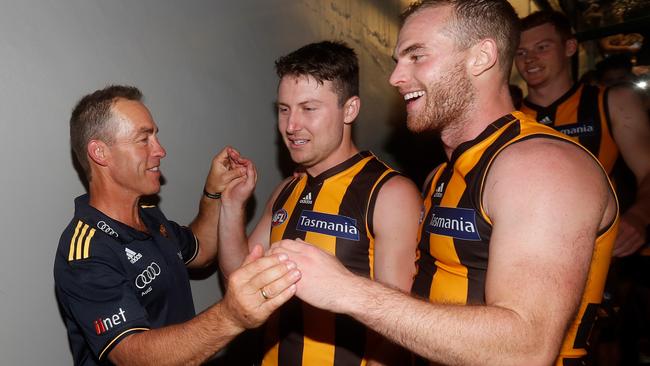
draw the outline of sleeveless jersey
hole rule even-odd
[[[567,135],[588,149],[592,154],[596,156],[610,176],[619,155],[619,151],[611,131],[610,119],[607,104],[607,89],[583,84],[576,84],[575,86],[550,105],[546,107],[539,106],[524,99],[521,110],[539,122]]]
[[[421,226],[419,247],[420,257],[417,262],[418,271],[413,286],[412,292],[433,302],[459,304],[485,304],[485,285],[492,225],[481,204],[484,181],[492,162],[499,152],[511,144],[530,138],[547,138],[563,140],[573,143],[570,138],[538,123],[518,111],[501,118],[492,124],[475,139],[462,144],[454,151],[449,162],[441,164],[425,190],[425,217]],[[568,365],[572,363],[564,358],[578,359],[586,354],[586,341],[596,316],[595,311],[601,300],[606,276],[608,269],[617,227],[617,218],[607,229],[599,233],[596,243],[586,286],[577,315],[566,334],[557,365]]]
[[[272,225],[270,241],[300,238],[334,255],[351,271],[368,278],[373,278],[374,242],[372,223],[374,204],[381,186],[389,179],[398,173],[388,167],[369,152],[362,152],[315,177],[306,175],[292,180],[284,187],[273,205]],[[264,330],[264,351],[263,365],[365,365],[364,353],[366,346],[366,328],[351,318],[317,309],[295,298],[282,307],[269,319]]]

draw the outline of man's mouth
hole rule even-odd
[[[421,90],[419,91],[415,91],[404,94],[404,99],[407,103],[410,102],[411,102],[425,95],[425,92]]]
[[[300,146],[304,145],[310,141],[307,139],[298,139],[290,138],[292,139],[288,139],[291,144],[295,146]]]
[[[531,74],[533,74],[541,71],[541,67],[537,66],[533,66],[535,67],[530,67],[526,69],[526,73]]]
[[[416,102],[417,101],[426,94],[426,92],[422,90],[417,90],[419,91],[415,91],[409,92],[403,95],[403,97],[406,103],[407,112],[413,107]]]

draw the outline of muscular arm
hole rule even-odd
[[[549,365],[556,357],[565,332],[577,308],[585,283],[597,231],[611,222],[616,217],[616,205],[602,172],[587,154],[563,142],[530,140],[513,145],[502,152],[495,161],[486,182],[483,203],[493,222],[493,234],[490,244],[490,256],[486,284],[486,304],[473,306],[433,304],[418,300],[374,282],[352,275],[333,258],[304,243],[283,240],[274,251],[285,251],[302,271],[302,278],[298,285],[297,296],[315,306],[350,315],[392,340],[435,362],[450,364]],[[530,160],[538,163],[531,167]]]
[[[295,268],[295,263],[286,261],[286,257],[274,256],[262,257],[263,252],[259,246],[246,259],[243,266],[229,278],[228,292],[222,301],[214,305],[187,322],[131,335],[122,340],[108,355],[109,360],[117,365],[197,365],[204,362],[245,329],[260,326],[272,312],[294,295],[296,289],[294,283],[299,277],[299,273]],[[262,298],[259,290],[263,287],[269,296],[269,301]]]
[[[204,267],[212,263],[217,255],[218,227],[220,207],[221,203],[220,199],[213,199],[202,195],[199,205],[199,210],[196,217],[189,226],[196,237],[198,241],[199,247],[198,256],[187,266],[193,268],[200,267]],[[245,174],[245,170],[241,168],[236,167],[232,170],[228,154],[233,149],[226,147],[218,154],[213,158],[210,170],[207,177],[204,189],[208,192],[213,193],[222,193],[229,181],[241,179],[241,176]]]
[[[639,95],[633,90],[627,87],[613,87],[608,94],[608,103],[611,120],[613,136],[624,160],[636,177],[637,185],[637,194],[633,204],[622,216],[614,254],[618,256],[630,255],[640,248],[645,242],[645,228],[650,222],[650,125],[647,112]]]
[[[395,176],[385,183],[378,195],[373,216],[373,224],[375,239],[375,246],[374,269],[375,280],[406,292],[410,291],[415,273],[415,260],[420,216],[422,208],[422,201],[415,185],[405,177]]]
[[[395,176],[386,182],[380,189],[375,205],[373,216],[373,226],[375,238],[374,263],[374,279],[389,286],[407,293],[410,291],[416,269],[415,262],[419,224],[419,220],[422,208],[422,201],[415,185],[407,178],[400,176]],[[399,357],[404,357],[396,347],[382,337],[371,332],[371,341],[374,345],[369,347],[370,356],[369,365],[392,364],[400,364],[404,361]]]

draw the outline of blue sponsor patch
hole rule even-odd
[[[319,233],[355,241],[359,241],[359,231],[356,226],[356,220],[352,218],[340,215],[335,215],[311,211],[309,210],[303,210],[300,215],[296,229],[300,231],[313,232]]]
[[[557,126],[555,127],[558,131],[563,133],[569,136],[575,137],[576,136],[586,136],[593,135],[595,131],[594,127],[592,123],[576,123],[574,124]]]
[[[476,221],[476,214],[475,210],[470,209],[435,206],[432,210],[431,215],[426,224],[425,230],[430,233],[445,236],[466,240],[475,241],[481,240],[480,236],[477,230]]]

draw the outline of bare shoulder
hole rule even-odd
[[[386,208],[391,211],[419,210],[422,204],[420,193],[416,185],[408,178],[401,175],[396,175],[387,180],[381,187],[377,195],[376,211],[378,209]]]
[[[608,100],[616,104],[623,103],[639,103],[642,101],[641,96],[638,91],[635,90],[632,85],[623,84],[619,84],[608,88],[607,95],[608,93]]]
[[[376,204],[375,202],[373,220],[375,233],[379,235],[383,232],[396,230],[400,231],[405,230],[411,230],[416,233],[420,213],[422,209],[422,200],[419,191],[414,183],[409,179],[400,175],[392,177],[384,183],[377,195]],[[411,229],[411,224],[415,225]]]
[[[487,175],[483,199],[488,214],[512,200],[528,202],[531,207],[552,210],[571,210],[575,212],[584,211],[601,218],[599,228],[610,224],[616,214],[616,200],[606,174],[596,159],[585,150],[577,145],[566,141],[544,138],[534,138],[513,144],[504,149],[495,159]]]
[[[395,175],[386,181],[381,188],[380,192],[386,192],[391,194],[402,195],[411,195],[415,192],[416,195],[420,195],[418,189],[414,182],[410,179],[402,175]]]

